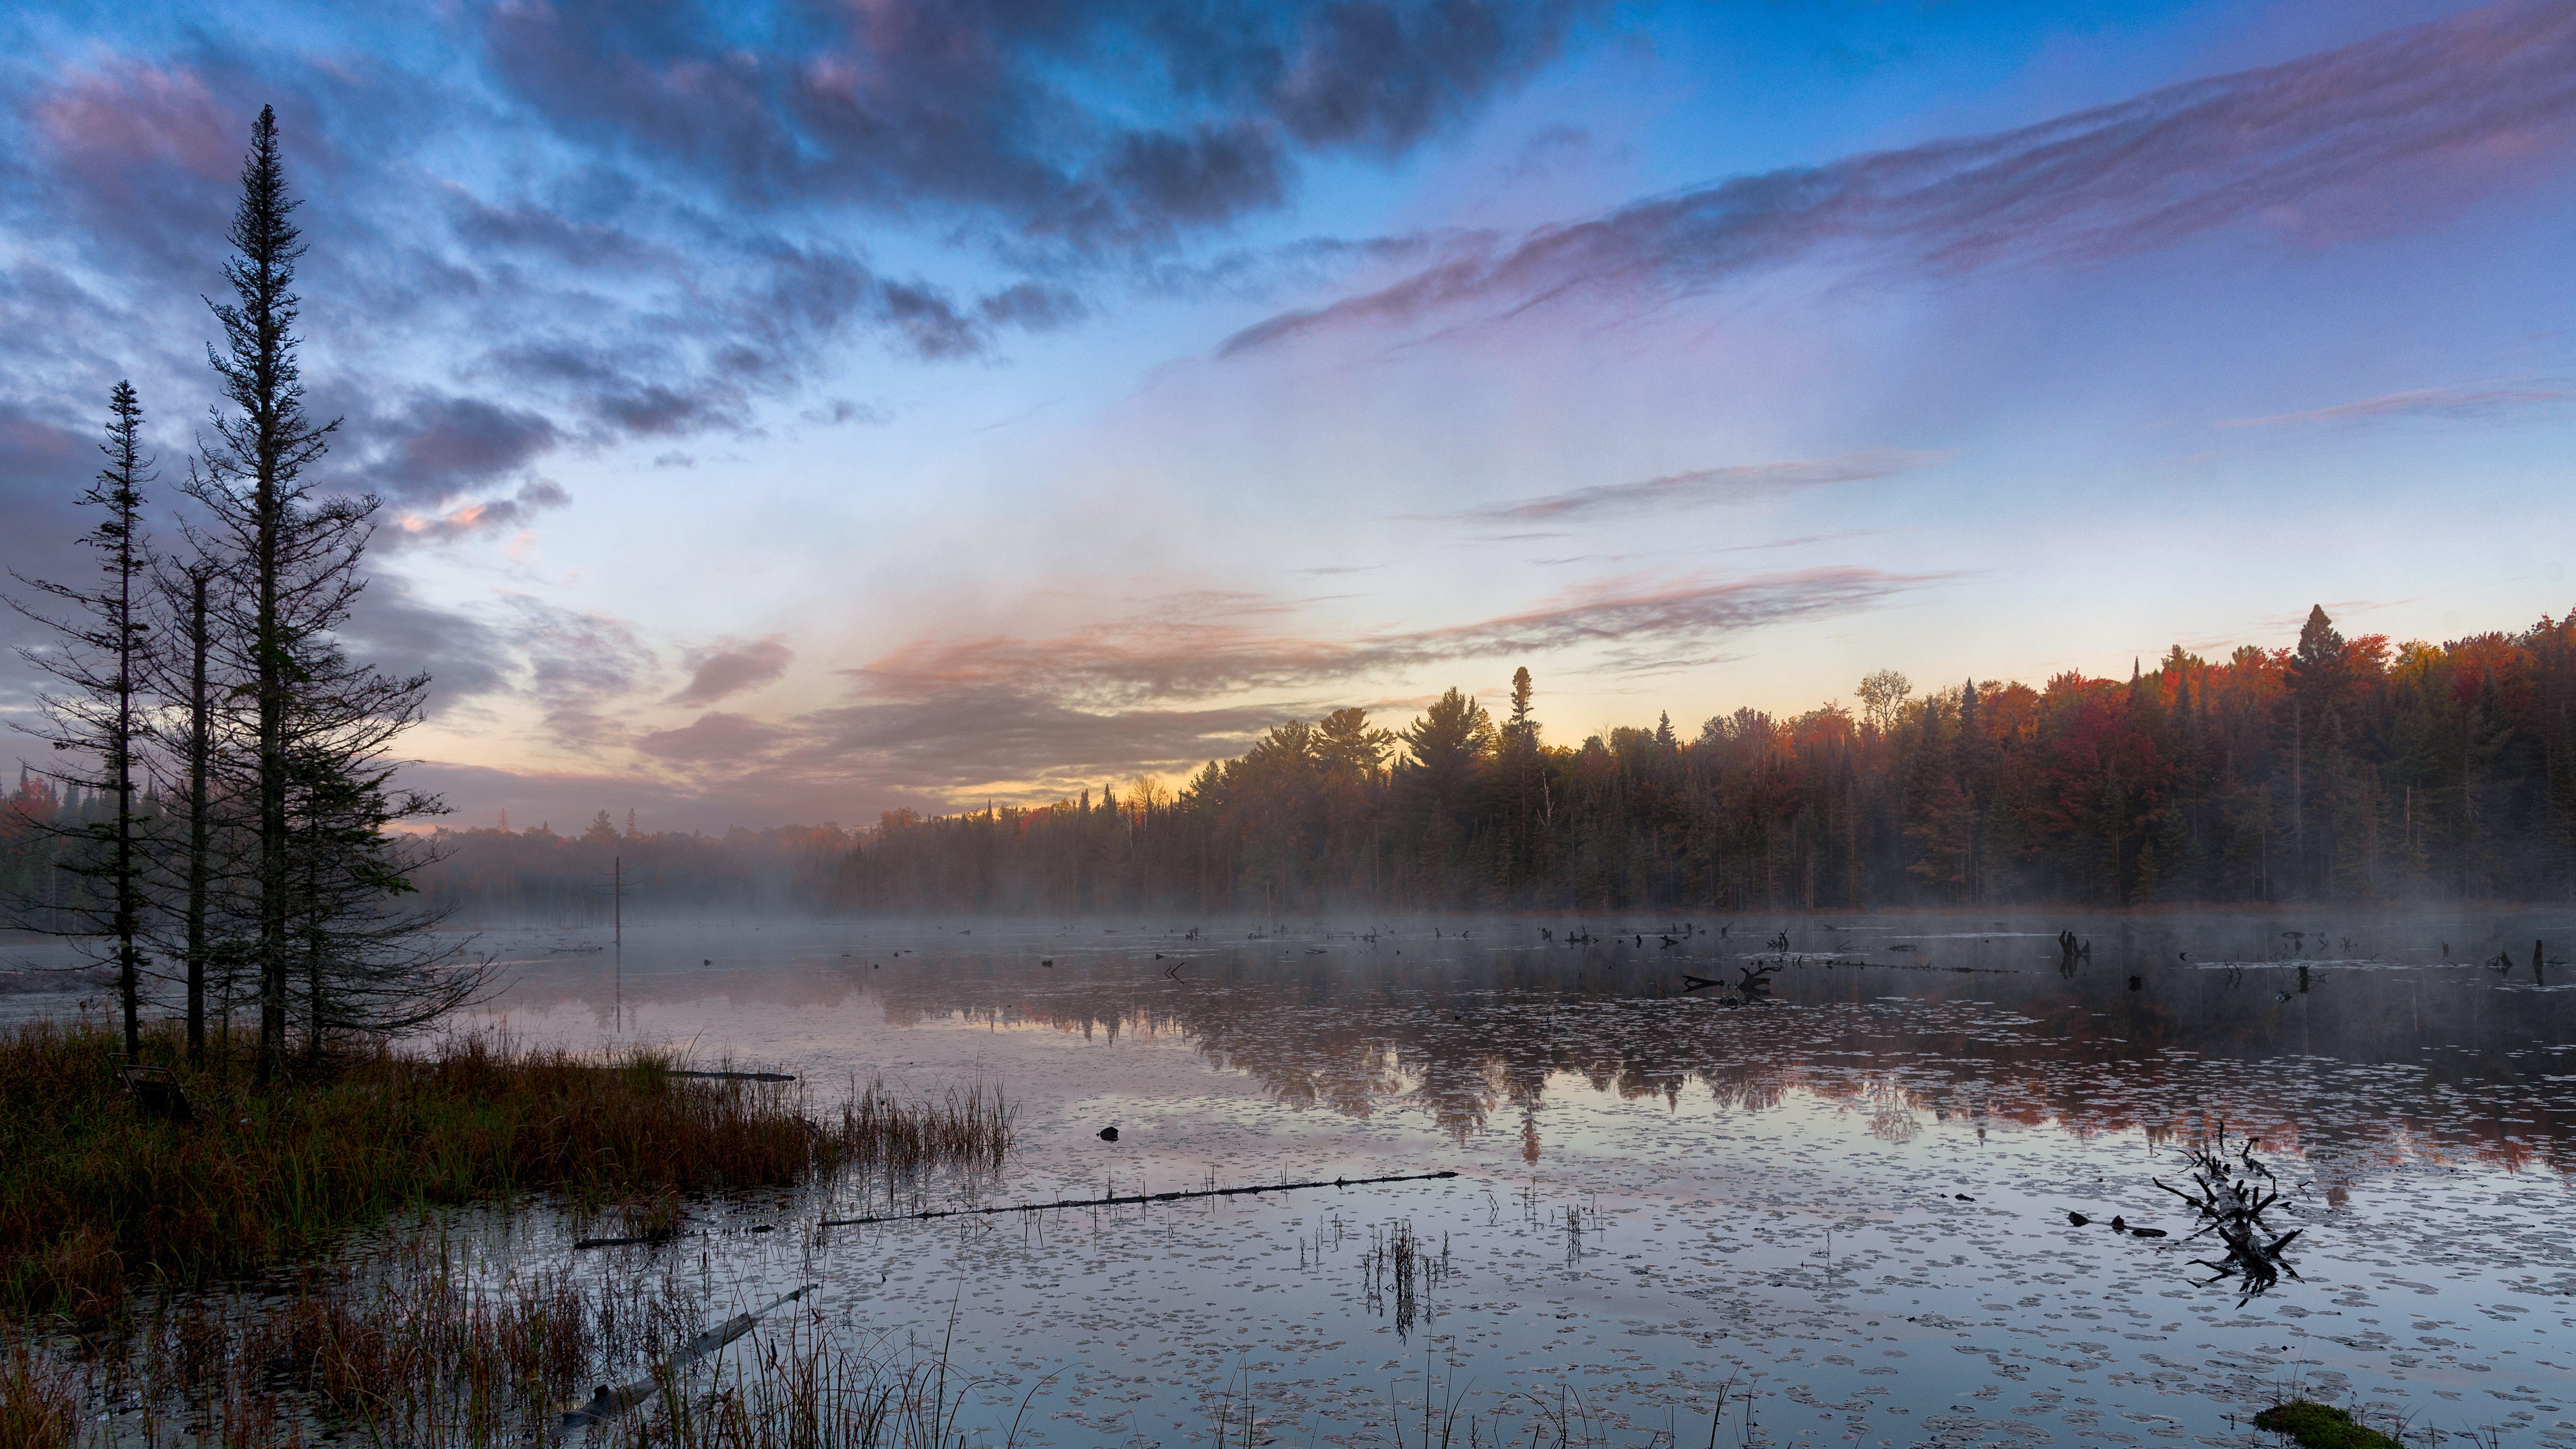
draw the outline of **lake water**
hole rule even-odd
[[[855,1078],[914,1093],[998,1081],[1018,1109],[1017,1142],[999,1182],[927,1181],[902,1206],[933,1208],[1451,1170],[1450,1180],[835,1228],[815,1223],[885,1205],[855,1180],[826,1191],[696,1205],[681,1244],[581,1253],[585,1271],[628,1276],[677,1260],[726,1304],[760,1301],[810,1279],[835,1329],[888,1349],[941,1344],[978,1382],[968,1417],[1026,1444],[1206,1444],[1225,1401],[1254,1403],[1263,1440],[1420,1443],[1425,1398],[1487,1441],[1814,1445],[2256,1443],[2248,1416],[2287,1387],[2450,1435],[2576,1446],[2576,965],[2530,967],[2532,944],[2576,956],[2576,911],[2475,915],[2034,916],[1308,921],[1283,928],[1160,922],[751,923],[706,927],[494,934],[515,978],[491,1016],[536,1041],[686,1043],[699,1061],[797,1072],[827,1105]],[[2169,1185],[2221,1126],[2277,1175],[2294,1277],[2253,1298],[2192,1261],[2221,1256]],[[1401,1297],[1373,1250],[1402,1224],[1433,1261]],[[1758,962],[1781,963],[1768,998],[1731,989]],[[521,1252],[561,1255],[560,1235],[528,1229]],[[2113,1216],[2170,1237],[2115,1234]]]

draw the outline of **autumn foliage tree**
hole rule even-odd
[[[1294,911],[1492,908],[1842,909],[2059,902],[2110,906],[2316,900],[2569,899],[2576,886],[2576,625],[2548,618],[2521,632],[2397,646],[2376,635],[2345,639],[2319,609],[2288,648],[2242,647],[2215,661],[2179,648],[2121,680],[2067,672],[2038,685],[1984,679],[1923,691],[1886,669],[1861,682],[1859,714],[1833,703],[1786,718],[1739,708],[1684,738],[1665,720],[1552,745],[1539,735],[1534,686],[1519,672],[1497,718],[1453,688],[1394,734],[1391,767],[1331,771],[1322,739],[1378,730],[1356,711],[1276,728],[1240,759],[1210,762],[1149,822],[1112,797],[888,822],[856,841],[835,898],[863,909]]]

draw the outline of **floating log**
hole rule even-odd
[[[1326,1187],[1342,1188],[1380,1184],[1457,1178],[1460,1174],[1450,1169],[1438,1172],[1238,1187],[1060,1200],[1054,1202],[904,1213],[821,1221],[819,1227],[851,1226],[967,1216],[1155,1203],[1204,1198],[1302,1190]]]
[[[583,1238],[573,1244],[575,1251],[615,1246],[638,1245],[659,1245],[671,1241],[677,1236],[676,1231],[634,1236]]]
[[[794,1082],[799,1079],[795,1075],[763,1072],[710,1071],[692,1070],[670,1070],[667,1075],[675,1077],[781,1083]]]

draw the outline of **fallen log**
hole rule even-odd
[[[1400,1182],[1451,1179],[1461,1175],[1453,1170],[1428,1173],[1304,1182],[1062,1200],[1043,1203],[927,1211],[819,1221],[818,1227],[850,1226],[955,1217],[1155,1203],[1204,1198],[1302,1190],[1326,1187],[1342,1188]]]
[[[807,1284],[756,1309],[733,1316],[696,1336],[668,1359],[661,1369],[622,1386],[599,1385],[592,1399],[562,1410],[558,1424],[564,1429],[578,1429],[614,1417],[648,1398],[661,1386],[663,1375],[688,1367],[749,1333],[760,1318],[784,1304],[794,1302],[818,1290],[821,1284]]]

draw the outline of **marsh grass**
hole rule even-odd
[[[879,1078],[863,1088],[854,1087],[840,1113],[839,1155],[852,1165],[899,1173],[940,1165],[985,1173],[999,1166],[1012,1138],[1012,1115],[1000,1093],[977,1086],[950,1090],[939,1100],[909,1101],[896,1097]]]
[[[62,1449],[71,1444],[79,1424],[79,1401],[75,1378],[56,1363],[41,1355],[23,1334],[12,1333],[0,1350],[0,1449]]]
[[[815,1120],[802,1085],[676,1076],[678,1053],[640,1046],[599,1058],[518,1044],[499,1034],[455,1035],[407,1055],[380,1044],[340,1060],[327,1080],[262,1085],[228,1064],[189,1069],[174,1037],[149,1040],[145,1058],[171,1069],[193,1105],[193,1121],[173,1122],[142,1113],[115,1085],[118,1040],[101,1026],[36,1022],[0,1034],[0,1304],[95,1325],[120,1318],[140,1285],[191,1286],[304,1258],[350,1228],[405,1210],[554,1193],[579,1224],[608,1213],[649,1233],[677,1227],[683,1193],[786,1186],[809,1172],[855,1163],[902,1171],[948,1161],[987,1169],[1007,1151],[1011,1115],[997,1094],[980,1089],[908,1104],[875,1083],[846,1103],[834,1123]]]
[[[294,1449],[332,1439],[423,1449],[475,1449],[563,1440],[597,1449],[961,1449],[977,1437],[961,1422],[977,1384],[952,1371],[946,1351],[884,1355],[838,1338],[811,1304],[774,1314],[729,1351],[692,1365],[685,1347],[717,1313],[676,1267],[640,1277],[498,1270],[443,1233],[415,1232],[365,1262],[308,1265],[285,1296],[178,1295],[116,1334],[43,1345],[21,1336],[0,1363],[0,1449],[154,1449],[187,1441],[223,1449]],[[646,1383],[650,1387],[633,1410],[578,1430],[562,1431],[563,1409],[589,1399],[597,1383]]]

